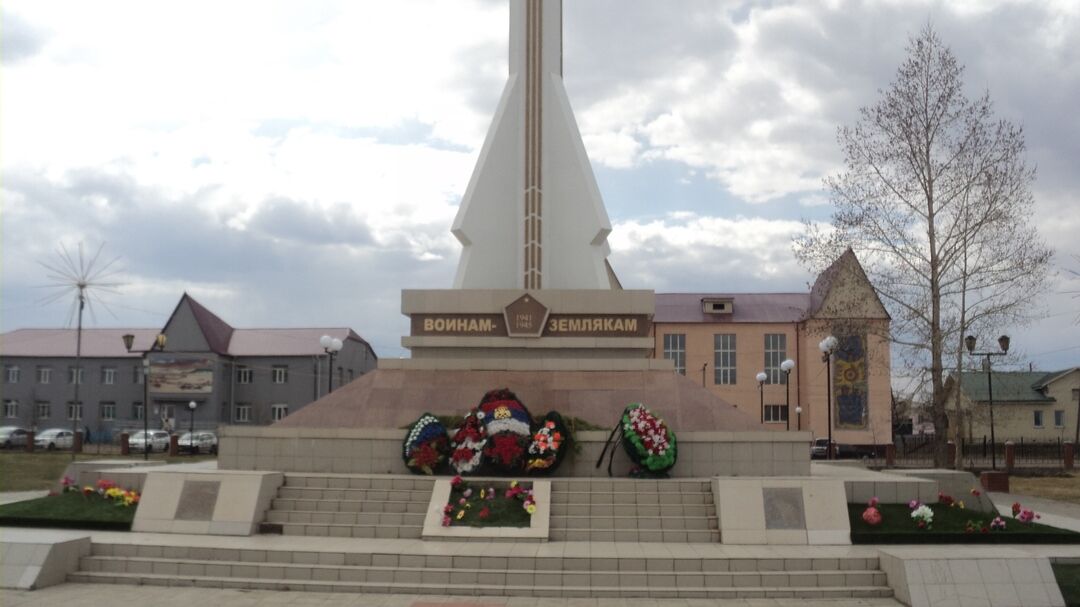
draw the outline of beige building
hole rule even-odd
[[[1077,425],[1077,412],[1080,405],[1080,367],[1051,372],[1030,372],[996,371],[991,373],[995,438],[999,443],[1007,440],[1046,441],[1067,440],[1075,437]],[[947,404],[950,428],[959,427],[963,439],[969,442],[980,442],[990,435],[989,403],[990,389],[985,372],[963,373],[957,383],[951,376],[946,385],[949,392]],[[957,416],[954,391],[958,383],[961,389],[960,400],[961,414]]]
[[[657,293],[654,321],[655,357],[674,360],[678,372],[697,380],[721,398],[758,418],[767,430],[810,429],[816,437],[828,436],[828,380],[833,383],[833,440],[839,444],[880,445],[891,443],[889,317],[853,252],[849,250],[819,276],[809,293]],[[827,370],[819,344],[828,335],[836,336],[838,345]],[[780,366],[788,358],[796,364],[788,376]],[[756,378],[760,371],[768,377],[761,386]]]

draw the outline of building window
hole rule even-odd
[[[144,417],[144,407],[142,401],[136,401],[132,403],[131,414],[131,419],[141,421]]]
[[[354,370],[350,368],[349,370],[348,368],[348,378],[350,382],[354,379]]]
[[[288,414],[288,404],[272,404],[271,407],[271,419],[274,421],[278,421],[285,418]]]
[[[68,367],[68,384],[75,384],[76,382],[81,385],[84,377],[83,368]]]
[[[764,418],[766,423],[785,423],[788,418],[786,405],[765,405]]]
[[[1080,401],[1080,389],[1072,389],[1072,400],[1075,401]]]
[[[272,383],[279,384],[283,384],[287,383],[288,375],[288,367],[285,365],[276,365],[272,367]]]
[[[237,404],[235,409],[234,422],[241,423],[248,423],[252,421],[251,419],[252,407],[250,404]]]
[[[68,402],[67,405],[67,416],[68,420],[82,420],[82,403]]]
[[[143,369],[142,365],[134,365],[132,368],[132,383],[138,385],[142,385],[144,378]]]
[[[686,375],[686,365],[685,354],[686,356],[685,334],[664,334],[664,350],[663,355],[665,359],[673,360],[676,372],[683,375]]]
[[[253,375],[252,369],[245,366],[238,366],[236,369],[236,380],[238,384],[251,384]]]
[[[773,384],[781,384],[786,383],[786,376],[780,368],[780,364],[786,357],[786,334],[765,334],[764,339],[765,352],[764,359],[764,371],[769,376],[766,383]]]
[[[1054,423],[1055,427],[1059,428],[1063,428],[1065,425],[1065,410],[1054,410]]]
[[[20,382],[21,373],[19,367],[15,365],[9,365],[5,367],[5,379],[6,383],[12,384]]]
[[[100,402],[101,418],[104,421],[111,421],[115,419],[116,407],[115,402]]]
[[[51,416],[51,404],[46,401],[40,401],[36,403],[36,415],[37,419],[42,420],[49,419]]]
[[[50,367],[39,366],[37,369],[37,383],[42,384],[49,384],[51,381],[51,373],[52,369]]]
[[[1035,428],[1043,428],[1043,411],[1039,410],[1035,410],[1037,411],[1033,411],[1033,424]]]
[[[101,383],[104,385],[111,385],[115,384],[116,374],[116,369],[112,367],[102,367],[101,372]]]
[[[736,385],[736,334],[714,334],[714,383],[720,385]]]
[[[11,418],[18,418],[18,412],[19,404],[17,400],[9,400],[4,400],[4,417]]]

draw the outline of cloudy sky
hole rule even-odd
[[[460,249],[448,230],[505,80],[508,12],[505,0],[122,2],[4,0],[0,89],[0,166],[2,170],[2,329],[65,325],[69,307],[62,302],[42,306],[43,262],[54,261],[58,244],[105,244],[106,256],[120,258],[123,286],[90,325],[160,327],[185,289],[236,327],[348,325],[370,340],[382,357],[406,355],[398,340],[408,327],[398,308],[400,288],[449,288]],[[1072,0],[818,1],[569,0],[564,9],[564,79],[613,224],[611,261],[625,287],[673,291],[799,291],[813,279],[793,258],[789,241],[804,220],[828,220],[830,209],[821,178],[842,168],[834,133],[891,82],[910,36],[930,20],[967,68],[966,85],[972,97],[989,89],[1000,117],[1024,125],[1031,163],[1038,166],[1035,224],[1057,252],[1054,288],[1043,300],[1048,317],[1028,327],[1007,327],[1023,363],[1047,369],[1080,363],[1079,281],[1066,270],[1080,270],[1080,111],[1080,4]]]

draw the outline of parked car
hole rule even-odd
[[[140,431],[129,437],[128,444],[129,450],[136,451],[155,451],[153,450],[167,451],[169,447],[169,433],[162,430],[152,430],[147,433]]]
[[[28,436],[28,432],[25,428],[14,426],[4,426],[0,428],[0,446],[5,448],[26,447]]]
[[[204,453],[217,454],[217,438],[214,433],[206,431],[198,431],[194,433],[185,433],[179,438],[178,443],[180,451],[191,453]]]
[[[828,455],[828,450],[829,438],[819,438],[814,440],[811,449],[811,459],[826,459]],[[834,448],[837,442],[833,441]]]
[[[74,441],[74,434],[71,430],[56,428],[45,430],[36,436],[34,441],[35,447],[49,450],[64,449],[69,449],[73,447]]]

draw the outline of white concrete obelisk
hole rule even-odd
[[[609,251],[607,240],[611,227],[563,85],[562,77],[561,0],[510,0],[509,77],[451,231],[464,246],[453,287],[463,289],[609,289],[618,285],[606,261]]]

